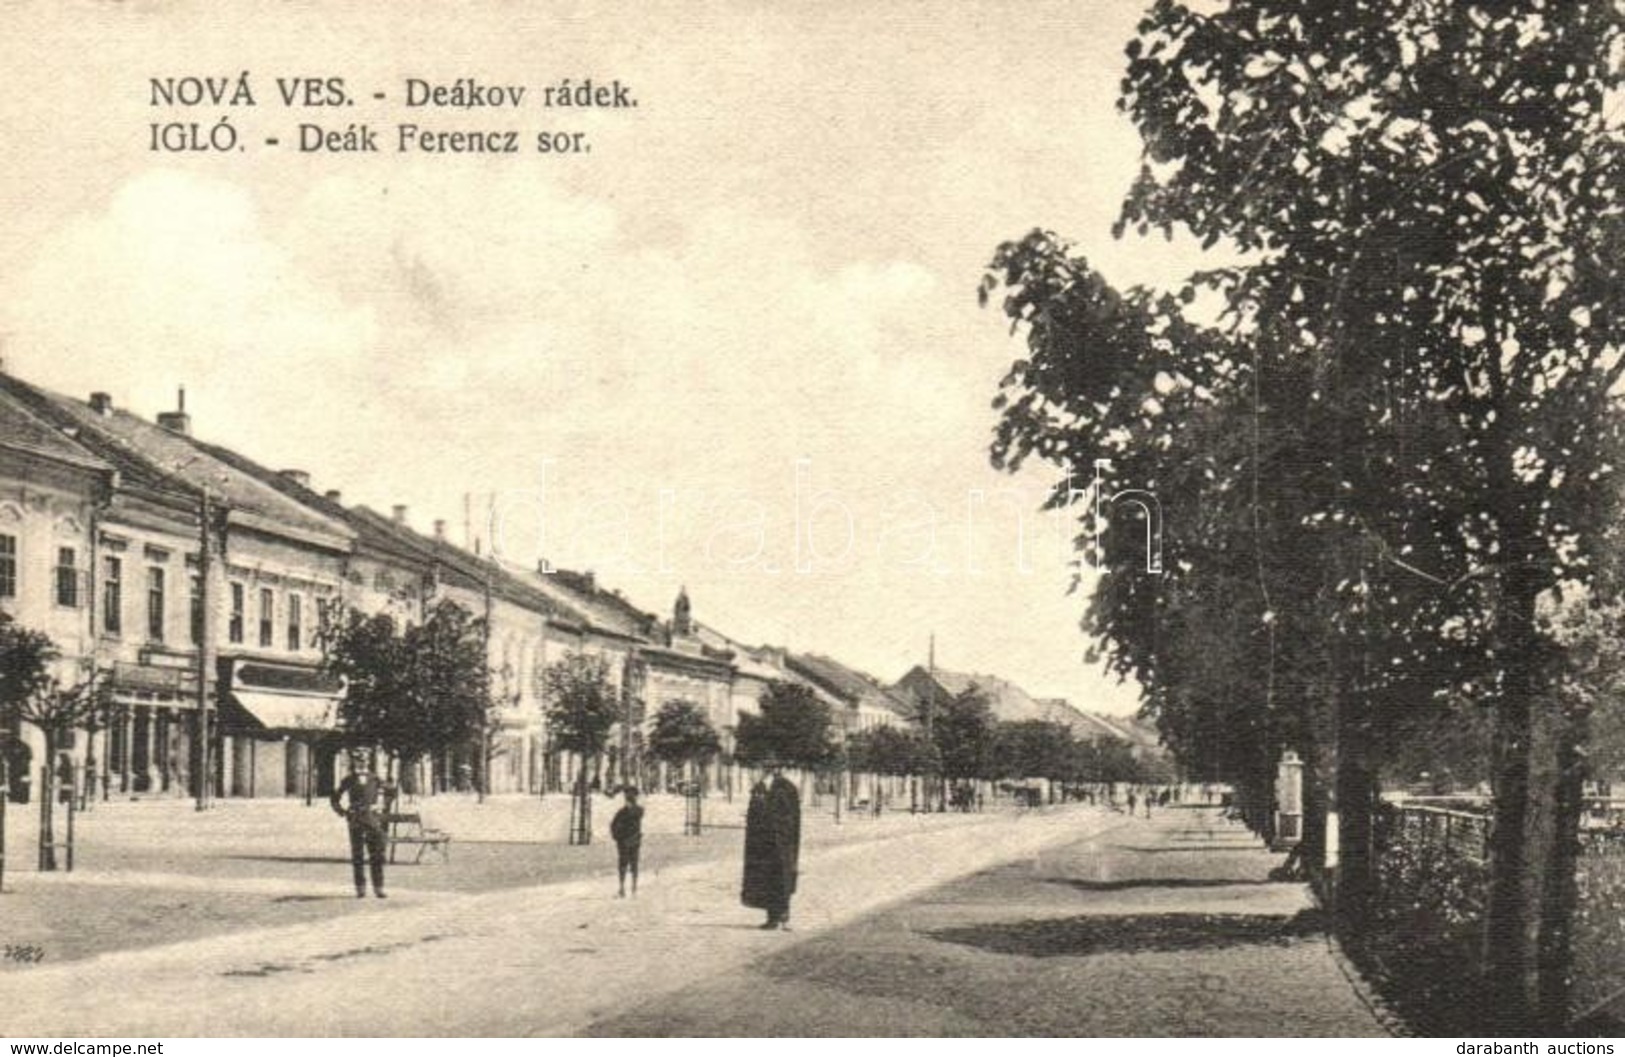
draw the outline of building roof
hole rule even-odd
[[[1077,737],[1091,740],[1104,737],[1116,740],[1129,740],[1124,732],[1097,716],[1084,712],[1063,698],[1046,698],[1037,700],[1044,713],[1043,719],[1067,725]]]
[[[951,696],[958,696],[972,689],[980,690],[988,699],[995,718],[1002,721],[1042,720],[1047,717],[1047,710],[1019,686],[1000,677],[977,673],[962,673],[939,668],[929,671],[917,665],[900,683],[919,673],[916,678],[934,679],[939,688]]]
[[[1095,721],[1117,732],[1122,739],[1145,748],[1157,748],[1161,746],[1161,738],[1156,728],[1137,717],[1122,716],[1090,715]]]
[[[365,524],[368,531],[392,540],[399,546],[410,549],[419,556],[419,560],[435,570],[441,581],[466,590],[484,591],[488,586],[493,598],[502,600],[551,618],[562,617],[569,619],[573,614],[563,612],[558,604],[502,563],[472,554],[445,540],[425,536],[406,524],[372,510],[363,505],[347,508],[351,517]]]
[[[335,549],[349,549],[354,533],[341,521],[318,512],[286,496],[257,477],[220,458],[188,436],[113,407],[102,413],[84,402],[26,384],[10,376],[0,375],[0,388],[59,429],[72,432],[73,440],[111,464],[129,479],[163,491],[175,491],[178,486],[195,496],[206,491],[227,509],[232,520],[257,530]]]
[[[554,569],[547,573],[537,573],[534,578],[547,584],[585,613],[592,628],[629,637],[650,640],[657,638],[658,620],[654,615],[640,610],[616,591],[600,588],[593,573],[562,569]]]
[[[252,475],[296,502],[301,503],[328,517],[344,521],[355,533],[355,543],[359,552],[405,565],[417,566],[426,573],[431,566],[434,557],[426,545],[429,541],[412,534],[408,537],[380,530],[371,511],[364,516],[304,484],[283,472],[271,469],[230,449],[192,438],[193,443],[216,458]]]
[[[760,653],[715,629],[696,621],[694,625],[694,636],[708,649],[728,653],[738,675],[765,681],[781,680],[788,674],[782,669],[762,659]]]
[[[0,372],[0,390],[48,427],[71,439],[73,443],[109,465],[119,473],[122,485],[194,499],[196,490],[155,466],[126,445],[96,431],[83,428],[78,417],[59,404],[64,398],[31,385],[13,376]]]
[[[51,424],[32,411],[9,390],[0,389],[0,447],[95,471],[110,472],[114,466],[76,441],[71,434]]]
[[[916,666],[901,678],[896,686],[910,685],[916,698],[921,683],[934,679],[939,690],[946,695],[957,696],[972,688],[979,689],[988,698],[996,719],[1002,721],[1026,721],[1035,720],[1064,724],[1078,737],[1088,740],[1107,738],[1153,749],[1160,746],[1160,738],[1155,729],[1134,717],[1103,716],[1083,711],[1063,698],[1034,698],[1014,683],[999,677],[976,673],[963,673],[937,668],[929,671],[923,666]]]
[[[882,686],[875,678],[826,656],[817,654],[786,654],[787,666],[795,673],[815,683],[836,697],[852,705],[878,708],[903,716],[913,715],[911,703]]]

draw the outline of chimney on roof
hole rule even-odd
[[[446,528],[447,522],[443,519],[436,519],[433,524],[434,530],[434,538],[438,541],[445,542],[447,537],[446,534]]]
[[[404,526],[407,524],[408,507],[404,504],[395,504],[392,509],[393,511],[393,520],[396,524]]]
[[[342,494],[340,490],[336,489],[328,489],[324,494],[327,500],[334,503],[340,503]]]
[[[106,416],[112,414],[113,406],[111,395],[105,392],[93,392],[90,397],[90,407],[96,414]]]
[[[309,488],[311,481],[310,475],[307,471],[296,469],[284,469],[279,472],[281,476],[303,487]]]
[[[183,385],[178,392],[178,403],[177,410],[170,412],[161,412],[157,417],[157,422],[160,427],[187,436],[191,436],[190,418],[185,409],[185,390]]]

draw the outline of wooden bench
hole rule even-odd
[[[426,828],[419,813],[389,813],[384,816],[388,829],[389,858],[390,864],[396,862],[396,850],[399,845],[415,845],[418,851],[413,863],[421,863],[425,852],[433,850],[439,854],[442,862],[449,862],[449,849],[450,835],[438,829]]]

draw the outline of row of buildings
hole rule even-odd
[[[1084,736],[1144,740],[1144,730],[1085,714],[1058,700],[1035,701],[1003,681],[917,668],[892,687],[827,657],[745,645],[696,620],[684,592],[666,620],[640,610],[584,572],[515,568],[452,545],[440,521],[428,535],[411,528],[404,506],[385,515],[312,488],[306,472],[273,469],[193,435],[183,390],[176,408],[149,422],[97,392],[84,401],[48,391],[0,372],[0,610],[57,642],[64,683],[104,672],[115,709],[106,727],[79,732],[66,752],[85,784],[118,795],[193,795],[206,760],[216,796],[274,796],[324,793],[334,781],[335,727],[342,686],[323,675],[317,631],[324,615],[355,608],[419,622],[431,606],[446,598],[487,619],[493,686],[504,702],[491,753],[490,788],[510,792],[563,788],[573,777],[574,760],[551,749],[543,716],[543,671],[571,651],[598,656],[651,716],[667,701],[683,699],[701,706],[724,737],[725,759],[740,712],[751,711],[774,680],[800,681],[832,707],[847,731],[907,722],[924,694],[953,693],[980,679],[1003,719],[1058,718]],[[42,740],[19,725],[4,740],[15,797],[38,768]],[[468,755],[449,754],[417,780],[442,787],[472,776]],[[197,719],[205,701],[219,712],[211,751],[202,752]]]

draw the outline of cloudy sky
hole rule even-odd
[[[1041,224],[1070,236],[1117,282],[1171,282],[1196,264],[1183,245],[1112,243],[1108,229],[1138,161],[1138,140],[1113,105],[1138,2],[470,4],[410,16],[387,5],[85,3],[9,5],[0,16],[0,134],[11,149],[0,177],[0,326],[6,370],[75,396],[101,389],[143,416],[168,409],[184,383],[196,432],[380,510],[404,502],[419,529],[443,518],[461,540],[469,508],[481,536],[495,495],[505,556],[591,569],[640,605],[663,612],[686,584],[698,617],[743,640],[829,653],[890,681],[924,658],[933,632],[942,666],[999,673],[1034,691],[1121,713],[1135,697],[1086,664],[1063,524],[1035,509],[1055,470],[1004,476],[989,467],[990,398],[1018,347],[995,312],[977,308],[974,288],[996,244]],[[519,156],[454,156],[396,152],[399,124],[435,130],[515,130]],[[405,80],[525,86],[521,107],[473,111],[407,107]],[[257,106],[153,107],[152,79],[235,76],[247,70]],[[151,151],[152,123],[215,123],[225,115],[246,149],[221,154]],[[543,88],[586,78],[629,86],[638,108],[595,112],[541,107]],[[379,153],[299,153],[299,124],[373,129]],[[343,78],[352,107],[285,108],[276,78]],[[534,152],[537,132],[585,132],[591,152],[565,157]]]

